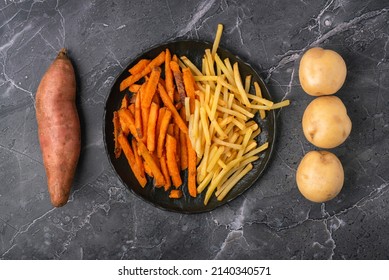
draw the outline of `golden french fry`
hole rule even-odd
[[[247,94],[244,88],[242,83],[238,66],[238,63],[236,62],[233,67],[234,72],[234,76],[237,88],[238,88],[239,94],[240,94],[244,104],[247,106],[251,105],[250,104],[249,100],[247,96]]]
[[[250,164],[246,165],[246,167],[241,169],[238,171],[239,173],[233,175],[230,179],[225,182],[226,186],[221,193],[217,198],[219,201],[222,200],[233,187],[233,186],[253,168],[253,166],[250,162]]]
[[[254,86],[256,95],[257,96],[261,98],[262,98],[262,94],[261,89],[258,83],[256,82],[254,82]],[[262,109],[259,110],[260,117],[261,119],[265,119],[266,115],[265,111]]]
[[[221,38],[223,30],[223,26],[222,24],[218,24],[217,30],[213,44],[212,51],[212,58],[214,58],[217,51],[218,47],[220,43]]]

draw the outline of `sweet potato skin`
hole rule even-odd
[[[80,123],[76,105],[76,83],[74,70],[72,65],[66,54],[66,50],[62,49],[57,56],[44,75],[38,87],[36,95],[36,116],[38,127],[39,140],[45,169],[47,178],[48,190],[50,195],[52,206],[59,207],[65,205],[68,200],[80,153],[81,141]]]

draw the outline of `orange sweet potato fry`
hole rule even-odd
[[[121,146],[129,164],[136,178],[141,186],[143,187],[147,184],[147,180],[145,176],[142,176],[142,173],[138,165],[137,165],[134,153],[131,148],[126,137],[123,133],[119,133],[118,140]]]
[[[178,167],[180,168],[181,164],[180,162],[181,158],[181,154],[180,137],[180,130],[177,124],[175,122],[174,127],[174,138],[176,139],[177,147],[176,159]]]
[[[120,91],[124,90],[130,86],[135,83],[143,77],[144,77],[151,72],[153,68],[159,66],[163,64],[165,60],[165,51],[163,51],[147,65],[142,72],[132,75],[123,80],[120,85]]]
[[[147,84],[145,87],[144,92],[142,96],[142,107],[150,107],[152,101],[156,91],[159,80],[161,73],[161,68],[159,67],[154,67],[151,73],[150,78],[147,82]]]
[[[174,91],[174,95],[173,99],[174,97],[174,101],[176,104],[180,104],[181,102],[180,96],[176,88]]]
[[[165,105],[171,112],[175,121],[179,127],[183,132],[187,134],[188,132],[188,128],[178,112],[177,111],[175,107],[163,86],[160,84],[158,84],[158,87],[161,99],[162,99],[162,101]]]
[[[173,136],[174,138],[174,124],[172,123],[170,123],[168,127],[167,133]]]
[[[130,129],[129,127],[123,119],[122,117],[121,119],[119,115],[119,117],[120,129],[126,137],[127,135],[128,137],[129,132],[130,134]]]
[[[118,111],[118,112],[119,119],[122,121],[129,130],[134,137],[138,140],[139,140],[136,130],[134,118],[130,110],[125,108],[123,108]],[[122,127],[123,129],[123,126]]]
[[[181,106],[179,110],[179,113],[181,118],[185,124],[186,126],[187,124],[186,118],[185,107],[183,106]]]
[[[156,153],[157,152],[152,152],[154,153],[150,153],[153,158],[159,169],[161,169],[160,161]]]
[[[121,104],[121,108],[128,108],[130,104],[130,99],[128,95],[129,94],[125,94],[122,100]]]
[[[161,125],[164,114],[166,110],[166,107],[161,107],[159,110],[157,123],[156,128],[156,140],[158,144],[158,140],[160,132]]]
[[[134,117],[135,113],[135,104],[133,103],[129,105],[128,108]]]
[[[181,103],[185,104],[185,96],[186,98],[185,88],[184,86],[182,74],[179,67],[178,63],[172,60],[170,63],[170,66],[173,72],[175,82],[180,98]]]
[[[159,80],[159,84],[160,82],[164,87],[165,89],[166,87],[166,83],[164,79],[162,78],[160,78]]]
[[[133,92],[134,93],[138,92],[142,85],[138,84],[133,84],[129,87],[129,91]]]
[[[137,140],[136,142],[135,138],[132,138],[131,140],[131,144],[135,158],[136,163],[139,167],[141,173],[144,178],[145,176],[145,171],[143,162],[142,158],[139,154],[137,144]]]
[[[194,113],[195,100],[195,85],[193,76],[190,69],[188,68],[186,68],[182,70],[183,76],[183,80],[185,88],[186,93],[187,95],[190,99],[190,112],[193,113]]]
[[[149,113],[150,108],[148,108],[142,107],[141,111],[142,119],[142,129],[143,135],[142,140],[145,145],[147,145],[147,131],[148,131],[147,127],[148,123]]]
[[[165,77],[166,87],[165,85],[168,94],[172,101],[173,101],[174,95],[174,87],[173,74],[171,68],[170,69],[171,54],[169,50],[170,49],[166,49],[165,54]]]
[[[192,146],[189,136],[187,134],[187,139],[188,159],[188,189],[190,196],[195,197],[197,196],[196,179],[196,174],[197,156],[195,151],[193,147]]]
[[[176,54],[174,54],[171,60],[177,63],[178,63],[178,58]]]
[[[154,161],[163,174],[160,162],[160,160],[157,156],[155,152],[151,153],[150,151],[150,154],[152,157]],[[161,185],[155,185],[156,188],[160,188],[163,186]],[[152,173],[151,169],[150,167],[150,172]],[[154,177],[154,176],[155,175],[151,176]]]
[[[133,75],[138,74],[136,73],[141,73],[146,67],[150,62],[150,60],[148,59],[141,59],[140,61],[127,71],[129,72]]]
[[[176,106],[175,107],[178,112],[183,106],[182,103],[178,103],[174,105]]]
[[[160,186],[164,186],[165,182],[164,176],[163,175],[158,165],[155,161],[153,157],[149,152],[143,142],[139,141],[138,146],[140,154],[150,168],[154,177],[154,185],[158,187]]]
[[[115,158],[119,158],[121,154],[121,148],[118,139],[119,134],[121,130],[120,123],[117,111],[115,111],[114,114],[113,118],[114,134],[114,145],[115,143],[114,150]]]
[[[148,123],[147,130],[147,138],[148,136],[147,143],[147,147],[150,152],[154,152],[156,145],[156,126],[158,118],[159,107],[156,103],[152,102],[150,107]]]
[[[165,53],[163,50],[159,55],[152,60],[142,72],[143,76],[144,76],[151,72],[152,68],[162,65],[165,61]]]
[[[166,155],[164,153],[160,159],[160,162],[161,170],[164,176],[165,180],[164,190],[166,191],[170,189],[171,185],[171,181],[170,176],[168,171]]]
[[[141,107],[141,95],[140,91],[139,91],[136,97],[135,108],[135,125],[137,134],[140,140],[141,139],[143,138],[142,124]]]
[[[142,73],[138,73],[134,75],[131,75],[123,80],[120,84],[120,91],[122,91],[124,90],[142,78]]]
[[[161,102],[162,103],[160,98],[159,91],[157,90],[154,95],[152,102],[156,103],[158,106],[161,106]]]
[[[136,95],[138,94],[135,93],[131,95],[133,96],[130,97],[129,106],[131,104],[135,104],[136,99]]]
[[[167,134],[166,137],[166,149],[167,165],[169,173],[172,179],[173,185],[177,188],[182,185],[182,180],[180,175],[180,171],[177,164],[176,157],[177,142],[175,138],[169,134]]]
[[[142,127],[142,140],[147,146],[147,129],[149,114],[149,107],[143,107],[142,105],[142,101],[144,97],[146,87],[148,82],[146,81],[140,90],[141,96],[141,109]]]
[[[166,110],[162,119],[159,133],[157,145],[157,155],[159,159],[162,155],[165,142],[166,135],[172,114],[170,110]]]
[[[188,152],[186,138],[186,134],[184,134],[181,130],[180,133],[180,144],[181,148],[180,155],[180,162],[181,170],[185,170],[188,166]]]
[[[154,177],[153,176],[151,169],[145,160],[143,163],[144,165],[145,173],[149,175],[150,177]]]
[[[174,190],[174,189],[170,191],[169,198],[176,199],[178,199],[182,197],[182,191],[180,190],[176,190],[178,189]]]

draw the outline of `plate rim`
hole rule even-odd
[[[270,110],[266,113],[272,114],[273,122],[272,128],[273,130],[272,136],[273,136],[272,144],[270,146],[269,156],[264,164],[264,168],[255,176],[251,185],[243,190],[235,196],[220,202],[210,209],[205,208],[203,209],[189,211],[187,210],[179,210],[175,208],[167,208],[148,199],[139,194],[128,185],[117,172],[110,157],[110,153],[107,146],[106,136],[106,126],[107,102],[111,94],[112,89],[120,77],[127,68],[136,61],[138,61],[145,54],[155,49],[169,44],[188,43],[192,42],[212,45],[212,43],[206,40],[190,39],[174,39],[152,45],[151,47],[146,49],[140,53],[136,54],[134,58],[127,60],[126,66],[116,75],[109,88],[109,91],[104,100],[104,109],[102,121],[103,139],[105,151],[109,164],[115,175],[126,188],[128,190],[137,197],[151,205],[164,211],[173,212],[181,214],[199,214],[212,211],[236,199],[241,196],[251,188],[260,178],[269,167],[269,165],[272,159],[277,138],[277,120],[275,110]],[[271,99],[274,99],[270,93],[269,89],[264,80],[259,74],[255,67],[254,67],[248,62],[242,59],[240,56],[233,53],[227,49],[219,46],[219,48],[237,58],[248,67],[254,71],[254,73],[260,80],[266,89]]]

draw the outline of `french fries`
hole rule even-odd
[[[255,113],[259,113],[261,119],[266,118],[265,111],[279,108],[289,105],[289,99],[276,104],[262,97],[261,89],[257,81],[254,81],[255,95],[250,93],[251,85],[253,81],[253,76],[241,77],[238,62],[232,64],[228,58],[223,60],[219,56],[217,52],[223,26],[219,25],[212,50],[205,50],[202,67],[198,68],[186,57],[182,57],[182,60],[194,75],[194,79],[199,89],[198,100],[199,106],[194,106],[194,112],[187,113],[186,118],[189,122],[189,136],[194,147],[198,158],[197,177],[197,192],[201,193],[206,190],[204,204],[208,203],[214,193],[218,200],[222,200],[233,188],[241,178],[245,176],[253,167],[252,162],[259,158],[259,154],[269,146],[267,142],[258,148],[255,139],[260,133],[261,129],[257,123],[253,120]]]
[[[268,148],[269,142],[259,144],[256,139],[261,132],[261,128],[254,118],[257,113],[261,119],[266,119],[266,111],[282,108],[290,104],[289,99],[276,103],[264,98],[259,84],[252,75],[242,77],[239,70],[239,63],[220,57],[217,51],[221,40],[223,26],[219,24],[212,49],[205,50],[201,67],[192,63],[188,57],[183,56],[179,58],[167,49],[152,59],[142,59],[128,71],[131,75],[121,82],[119,90],[134,92],[134,97],[130,100],[125,96],[119,110],[113,114],[115,157],[120,157],[122,151],[142,188],[147,184],[145,173],[153,177],[154,186],[166,190],[171,199],[181,199],[185,187],[192,198],[204,193],[205,206],[214,195],[218,201],[223,200],[239,181],[254,168],[254,162],[260,158],[260,154]],[[186,185],[181,175],[186,168],[188,173]],[[132,134],[132,147],[128,144],[127,134]]]

